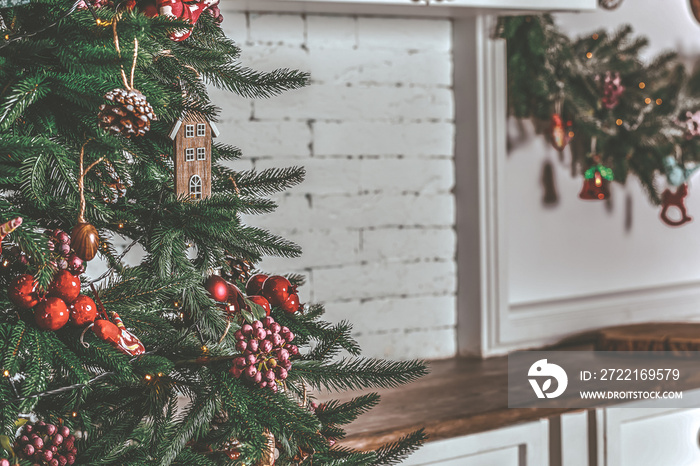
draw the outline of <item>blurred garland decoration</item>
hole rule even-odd
[[[640,53],[649,41],[643,37],[633,37],[631,26],[624,26],[612,34],[603,30],[572,40],[558,28],[550,15],[506,17],[500,18],[498,34],[507,41],[509,112],[517,118],[530,118],[553,146],[559,150],[570,147],[572,155],[572,175],[584,175],[584,187],[580,194],[581,199],[601,200],[609,197],[608,183],[613,181],[625,184],[630,174],[637,176],[653,204],[663,206],[659,217],[669,226],[678,226],[690,221],[682,201],[688,191],[688,180],[700,163],[700,72],[689,73],[673,51],[664,53],[647,62],[641,60]],[[676,212],[669,216],[669,207]]]

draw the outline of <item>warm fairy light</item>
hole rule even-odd
[[[646,104],[650,104],[651,102],[651,98],[646,98],[645,101]]]
[[[617,125],[620,126],[623,124],[623,120],[621,119],[617,119],[616,122]]]
[[[10,37],[9,34],[7,34],[4,36],[5,40],[9,40]]]
[[[123,229],[124,228],[124,224],[123,222],[119,222],[118,227],[119,229]]]
[[[160,372],[156,375],[158,375],[158,377],[163,377],[164,373]]]
[[[204,353],[208,352],[208,347],[206,345],[202,345],[201,349]]]
[[[153,377],[149,374],[146,374],[144,377],[146,381],[150,381],[152,378]]]
[[[645,83],[644,82],[640,82],[639,84],[639,88],[642,89],[646,88],[645,87]]]
[[[594,55],[590,52],[588,52],[587,54],[586,52],[586,56],[588,59],[592,58],[592,55]]]
[[[657,100],[656,98],[656,103],[657,105],[661,105],[662,103],[662,99],[658,98]]]
[[[569,131],[568,136],[570,137],[568,138],[572,138],[574,137],[574,133],[573,131]]]
[[[78,413],[75,411],[74,410],[71,414],[72,417],[74,418],[78,416]]]
[[[9,261],[6,259],[5,258],[2,262],[2,266],[5,267],[7,267],[9,265]]]
[[[176,299],[173,303],[173,305],[175,308],[179,308],[180,306],[180,302],[177,300]]]
[[[592,36],[593,40],[597,40],[599,37],[599,35],[597,34],[593,34]]]
[[[102,23],[102,21],[99,17],[98,19],[97,17],[96,22],[97,25],[101,25]]]
[[[9,377],[10,376],[10,372],[8,370],[4,370],[3,372],[3,376],[5,377]]]
[[[182,313],[179,313],[179,317],[180,319],[184,319],[185,316],[184,313],[180,312]]]

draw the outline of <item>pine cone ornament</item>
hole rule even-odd
[[[99,126],[115,135],[120,134],[128,138],[145,135],[146,132],[150,130],[150,122],[156,118],[152,108],[142,93],[134,89],[127,90],[118,88],[108,92],[104,97],[113,104],[104,104],[100,106],[100,112],[98,116],[99,122]]]
[[[246,283],[250,277],[254,267],[252,262],[244,259],[236,258],[228,255],[226,259],[231,269],[230,273],[226,274],[225,278],[231,281],[238,281],[242,283]]]

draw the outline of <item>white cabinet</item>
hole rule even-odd
[[[401,15],[416,16],[438,16],[447,17],[470,16],[478,14],[507,14],[519,12],[571,11],[594,10],[597,5],[597,0],[222,0],[227,9],[235,9],[249,11],[290,12]]]
[[[612,407],[597,410],[598,448],[598,466],[655,466],[662,465],[685,466],[695,466],[700,464],[700,446],[698,442],[700,430],[700,409],[669,409],[647,408],[648,403],[635,403],[633,408]],[[687,403],[692,400],[700,401],[700,391],[685,392],[683,401]]]
[[[401,465],[462,466],[545,466],[549,465],[548,446],[548,420],[541,420],[534,422],[507,427],[496,430],[428,443]]]

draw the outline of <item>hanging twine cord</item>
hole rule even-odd
[[[124,86],[128,90],[132,90],[134,87],[134,75],[137,62],[139,46],[138,39],[134,37],[134,48],[132,64],[128,80],[122,63],[120,61],[120,72]],[[116,15],[112,23],[113,39],[116,50],[121,61],[122,57],[117,28],[119,19],[119,15]]]
[[[85,217],[86,205],[86,201],[84,191],[84,177],[93,167],[105,159],[104,156],[93,162],[86,168],[84,168],[84,158],[85,148],[91,140],[89,140],[81,146],[79,164],[79,169],[80,171],[78,179],[78,186],[80,198],[80,206],[79,210],[78,223],[86,223]]]

